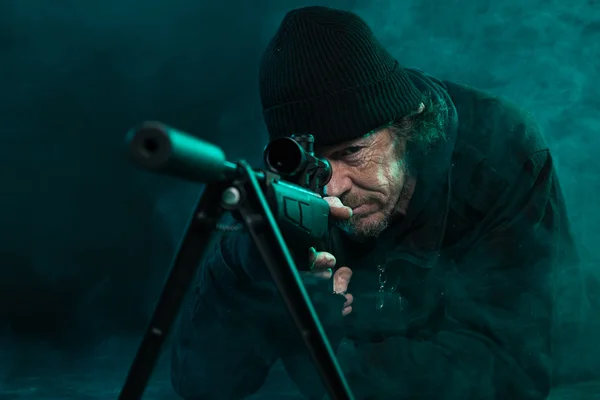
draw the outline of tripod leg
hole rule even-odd
[[[224,211],[221,205],[223,191],[227,186],[223,184],[207,185],[200,197],[192,218],[188,225],[185,235],[175,256],[165,284],[156,306],[148,328],[139,347],[119,396],[119,400],[136,400],[141,398],[158,360],[162,346],[174,322],[184,298],[214,231],[217,223]]]

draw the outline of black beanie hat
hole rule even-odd
[[[320,6],[314,6],[296,9],[288,12],[264,53],[260,67],[259,82],[264,118],[271,140],[280,137],[308,133],[314,135],[316,144],[329,145],[357,138],[394,120],[411,114],[416,111],[423,96],[411,81],[404,70],[375,37],[373,33],[364,20],[354,13]]]

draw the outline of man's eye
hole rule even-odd
[[[358,153],[364,147],[360,146],[350,146],[352,147],[348,147],[342,150],[340,153],[341,156],[346,156]]]

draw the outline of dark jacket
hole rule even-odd
[[[361,244],[351,242],[339,232],[332,235],[331,248],[340,265],[348,265],[354,272],[348,291],[355,296],[353,312],[344,319],[345,338],[338,350],[339,360],[357,399],[545,399],[552,381],[551,334],[553,327],[553,292],[555,268],[575,268],[577,260],[562,196],[548,148],[530,115],[504,99],[458,84],[438,81],[418,71],[409,71],[416,85],[447,105],[446,140],[414,159],[417,183],[406,217],[388,229],[378,240]],[[256,261],[258,255],[245,234],[221,238],[205,262],[182,318],[173,350],[172,379],[176,392],[188,399],[220,399],[241,398],[259,390],[272,364],[281,356],[291,377],[308,397],[321,397],[321,385],[289,320],[273,310],[279,299],[268,282],[252,285],[236,278],[235,270],[252,270],[246,266]],[[386,267],[384,293],[379,293],[378,265]],[[384,307],[376,309],[375,300],[384,297]]]

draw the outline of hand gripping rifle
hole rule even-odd
[[[147,170],[206,185],[187,227],[185,235],[175,256],[165,284],[144,337],[139,347],[119,396],[119,400],[136,400],[141,398],[157,362],[163,343],[170,330],[217,224],[225,212],[231,212],[248,230],[304,341],[332,400],[354,400],[351,392],[302,282],[286,241],[305,249],[325,242],[328,234],[329,205],[321,196],[331,176],[331,166],[326,160],[316,157],[313,152],[313,136],[305,135],[276,139],[265,148],[264,155],[267,171],[253,170],[244,160],[234,163],[227,161],[223,151],[217,146],[157,122],[147,122],[128,133],[126,141],[130,155],[135,163]]]

